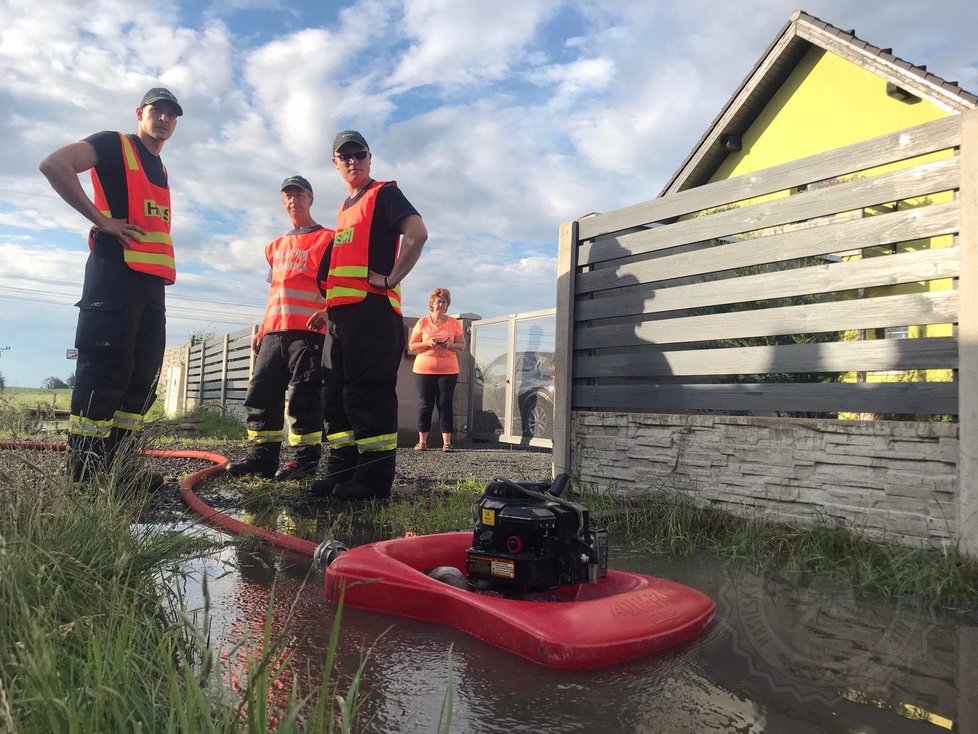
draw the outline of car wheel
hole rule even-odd
[[[546,393],[534,393],[527,397],[520,406],[523,437],[553,439],[554,405],[552,399]]]

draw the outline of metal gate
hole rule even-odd
[[[470,433],[472,439],[541,447],[552,448],[554,425],[554,379],[556,374],[555,345],[556,308],[477,321],[472,323],[471,350],[474,361],[469,419]]]

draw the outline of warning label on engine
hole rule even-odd
[[[511,579],[515,579],[515,563],[512,561],[500,559],[491,559],[491,575]]]
[[[483,508],[481,512],[482,518],[482,524],[488,526],[494,526],[495,510],[488,508]]]

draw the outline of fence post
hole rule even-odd
[[[555,337],[555,359],[556,363],[553,447],[552,458],[554,475],[564,472],[570,473],[572,468],[571,446],[573,341],[574,315],[574,276],[576,271],[578,247],[578,222],[574,221],[560,225],[558,248]]]
[[[258,325],[252,325],[251,332],[248,344],[249,354],[249,364],[248,377],[250,382],[253,376],[256,357],[255,351],[250,347],[254,343],[254,339],[258,331]]]
[[[221,391],[220,404],[222,413],[226,412],[227,380],[229,352],[229,333],[225,333],[223,343],[222,371],[221,372]]]
[[[186,413],[188,410],[190,371],[190,356],[192,348],[188,342],[184,347],[183,365],[184,365],[183,375],[182,396],[179,407],[179,413]]]
[[[978,109],[962,113],[959,199],[961,218],[958,242],[961,259],[959,290],[958,340],[959,344],[959,446],[958,479],[959,525],[958,529],[959,553],[973,559],[978,559]]]
[[[198,406],[204,406],[204,394],[205,372],[207,352],[206,345],[207,341],[206,338],[200,341],[200,370],[198,386]]]

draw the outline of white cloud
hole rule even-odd
[[[289,227],[277,194],[283,177],[301,172],[317,191],[312,214],[328,226],[345,191],[330,161],[330,143],[337,130],[355,126],[370,140],[376,177],[396,180],[424,218],[432,236],[424,256],[405,284],[407,313],[425,312],[428,291],[436,285],[451,287],[456,308],[489,316],[552,306],[557,229],[565,220],[646,200],[657,193],[793,11],[795,0],[748,0],[744,2],[617,0],[600,4],[578,0],[479,2],[475,0],[360,0],[335,6],[254,0],[206,6],[167,0],[149,6],[121,0],[0,0],[0,105],[6,114],[0,157],[0,254],[9,273],[64,280],[76,294],[84,266],[86,221],[54,194],[36,168],[41,159],[57,147],[103,129],[134,130],[134,109],[146,88],[160,83],[172,88],[187,111],[162,155],[171,174],[179,279],[167,294],[174,306],[169,336],[178,340],[216,312],[247,321],[264,302],[267,270],[262,245]],[[978,10],[958,0],[854,4],[840,0],[812,0],[809,12],[842,28],[855,27],[860,37],[976,91],[978,75],[972,32],[978,25]],[[3,330],[20,309],[0,292]],[[74,312],[66,307],[59,317],[73,329]]]
[[[512,72],[514,65],[534,50],[529,46],[540,24],[548,19],[560,4],[554,1],[497,0],[491,3],[468,0],[409,0],[405,3],[401,27],[411,44],[400,60],[390,79],[391,86],[400,91],[425,85],[450,86],[500,78]]]

